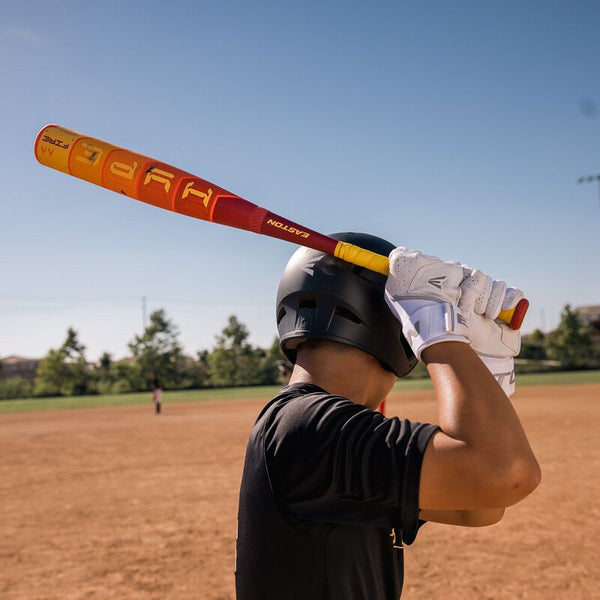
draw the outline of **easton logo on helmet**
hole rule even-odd
[[[317,261],[316,260],[311,262],[304,264],[300,266],[301,270],[311,276],[314,276],[314,267]]]
[[[322,253],[315,255],[313,251],[308,251],[309,256],[307,260],[301,264],[299,266],[301,270],[311,276],[314,276],[314,267],[325,255]]]

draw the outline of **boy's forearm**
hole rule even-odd
[[[529,470],[535,470],[537,463],[517,415],[511,403],[489,371],[468,344],[452,342],[444,342],[430,347],[425,350],[422,357],[434,383],[438,405],[439,424],[445,434],[466,444],[475,451],[491,458],[494,465],[500,469],[513,467],[521,462]]]
[[[504,508],[496,508],[492,509],[466,510],[429,510],[425,509],[420,511],[419,517],[425,521],[467,527],[480,527],[492,525],[499,522],[503,517],[505,510]]]

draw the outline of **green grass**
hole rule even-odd
[[[592,370],[590,371],[575,371],[517,374],[517,387],[539,385],[589,384],[596,383],[600,383],[600,370]],[[433,385],[429,378],[423,379],[412,379],[398,380],[394,387],[394,391],[432,389]]]
[[[129,394],[29,399],[0,401],[0,413],[28,412],[35,411],[116,406],[143,404],[151,404],[151,392]],[[255,387],[171,391],[164,394],[164,403],[179,402],[197,402],[215,400],[224,400],[244,398],[272,398],[280,388],[276,386]],[[517,386],[576,384],[585,384],[600,383],[600,370],[578,371],[539,373],[530,373],[517,375]],[[425,379],[411,379],[399,380],[394,387],[395,391],[410,391],[432,389],[431,379]]]
[[[572,371],[558,372],[536,373],[529,373],[517,374],[517,386],[540,385],[582,384],[589,384],[600,383],[600,370],[592,370],[588,371]]]
[[[433,389],[433,385],[431,379],[428,377],[425,378],[415,378],[403,379],[397,380],[394,386],[393,391],[413,391]]]
[[[10,400],[0,401],[0,413],[27,412],[45,410],[52,410],[147,404],[151,404],[151,391],[138,393],[107,395],[62,397]],[[224,400],[242,398],[269,398],[274,396],[280,388],[276,386],[259,386],[255,387],[209,389],[169,391],[164,393],[163,398],[164,403],[179,402],[197,402],[213,400]]]

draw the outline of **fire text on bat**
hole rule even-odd
[[[70,144],[66,143],[65,143],[58,139],[53,138],[47,135],[43,135],[42,141],[53,145],[56,145],[64,149],[68,149]]]

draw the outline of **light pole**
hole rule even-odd
[[[142,297],[142,315],[144,332],[147,326],[147,320],[146,301],[146,296]]]
[[[595,175],[584,176],[580,177],[577,181],[577,184],[597,182],[598,186],[599,200],[599,205],[600,203],[600,173]]]

